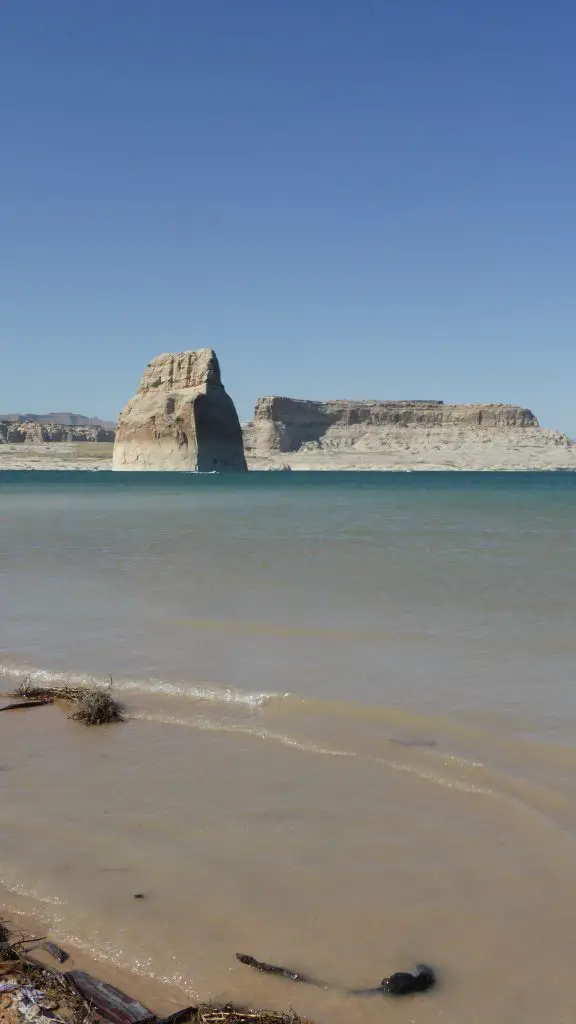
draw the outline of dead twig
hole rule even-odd
[[[11,703],[0,708],[0,712],[9,711],[19,709],[42,706],[52,704],[54,699],[50,698],[42,699],[37,699],[28,699]]]
[[[254,1024],[255,1021],[259,1024],[302,1024],[301,1020],[293,1011],[285,1012],[278,1012],[267,1010],[260,1010],[236,1007],[232,1003],[221,1006],[206,1004],[198,1007],[195,1018],[198,1024]]]
[[[7,706],[0,710],[13,710],[19,707],[32,707],[62,701],[73,705],[72,719],[87,725],[98,725],[122,721],[122,708],[112,695],[113,679],[110,675],[110,684],[104,688],[96,685],[73,687],[69,686],[55,687],[32,686],[28,676],[15,691],[7,696],[21,698],[19,702]]]

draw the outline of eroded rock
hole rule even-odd
[[[226,472],[246,470],[242,433],[234,403],[223,387],[217,355],[210,349],[158,355],[145,369],[138,391],[123,410],[118,421],[113,458],[113,468],[117,470]]]
[[[280,397],[268,397],[257,400],[253,419],[245,428],[246,447],[258,455],[281,452],[286,453],[321,447],[342,450],[360,445],[364,450],[381,448],[390,437],[390,428],[416,428],[420,431],[437,427],[491,430],[538,428],[538,421],[530,410],[510,405],[447,405],[440,401],[335,401],[318,402]]]
[[[99,426],[72,426],[56,422],[24,421],[0,421],[0,444],[12,444],[35,445],[56,442],[112,442],[114,438],[114,430]]]

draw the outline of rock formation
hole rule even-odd
[[[41,420],[21,421],[16,419],[0,420],[0,444],[19,444],[34,445],[53,442],[113,442],[115,434],[114,429],[107,429],[102,426],[72,426],[58,422],[52,422]]]
[[[114,433],[115,423],[95,417],[87,417],[83,415],[67,412],[52,412],[47,414],[27,413],[0,413],[0,422],[4,421],[21,424],[28,423],[40,423],[51,427],[55,425],[69,427],[99,427]]]
[[[267,397],[257,400],[253,421],[245,427],[246,446],[260,452],[296,452],[307,446],[353,447],[360,442],[371,443],[379,447],[385,442],[387,427],[416,427],[422,429],[436,427],[463,427],[491,429],[538,427],[538,421],[530,410],[508,405],[446,405],[440,401],[304,401],[281,397]]]
[[[486,468],[576,468],[576,448],[564,434],[542,429],[531,410],[510,405],[449,405],[439,401],[301,401],[280,396],[258,399],[252,421],[244,426],[245,451],[251,468],[273,468],[281,464],[303,469]]]
[[[223,387],[218,360],[211,348],[157,356],[145,369],[138,391],[123,410],[118,421],[112,467],[117,470],[148,470],[217,472],[246,470],[241,428],[233,402]]]

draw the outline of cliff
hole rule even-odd
[[[122,411],[118,422],[113,457],[113,468],[117,470],[148,470],[217,472],[246,470],[241,428],[233,402],[224,389],[217,357],[212,349],[159,355],[146,367],[138,391]]]
[[[257,400],[253,421],[245,426],[245,437],[247,448],[256,453],[281,452],[297,452],[304,447],[329,447],[348,448],[359,445],[380,448],[389,439],[389,428],[416,428],[423,431],[429,428],[509,429],[514,428],[538,427],[538,421],[530,410],[508,405],[446,405],[440,401],[336,401],[318,402],[278,397],[268,397]]]
[[[452,405],[437,401],[303,401],[282,397],[268,397],[257,400],[253,420],[244,427],[245,450],[251,467],[256,468],[346,469],[443,468],[493,469],[498,468],[576,468],[576,449],[565,435],[542,429],[531,410],[511,405]]]

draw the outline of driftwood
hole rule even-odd
[[[366,989],[354,989],[346,988],[342,990],[351,995],[386,995],[403,996],[426,991],[436,985],[436,977],[433,969],[422,964],[417,966],[415,975],[408,972],[398,972],[382,979],[377,987]],[[257,960],[253,957],[243,954],[236,954],[236,958],[243,964],[262,972],[278,975],[293,981],[327,989],[339,987],[318,980],[296,971]]]
[[[39,699],[23,700],[11,703],[7,705],[0,707],[0,712],[20,709],[25,708],[35,707],[48,705],[53,703],[53,698],[48,697],[45,699]]]
[[[281,976],[293,981],[311,985],[318,987],[327,988],[327,985],[310,977],[305,974],[257,960],[252,956],[237,953],[236,958],[240,963],[253,968],[261,972],[273,974]]]
[[[93,977],[85,972],[73,970],[63,975],[65,979],[97,1020],[106,1021],[115,1024],[153,1024],[157,1018],[151,1011],[138,1002],[111,985]]]
[[[43,949],[46,951],[60,963],[62,964],[70,959],[70,955],[54,943],[50,941],[46,941],[43,945]]]

